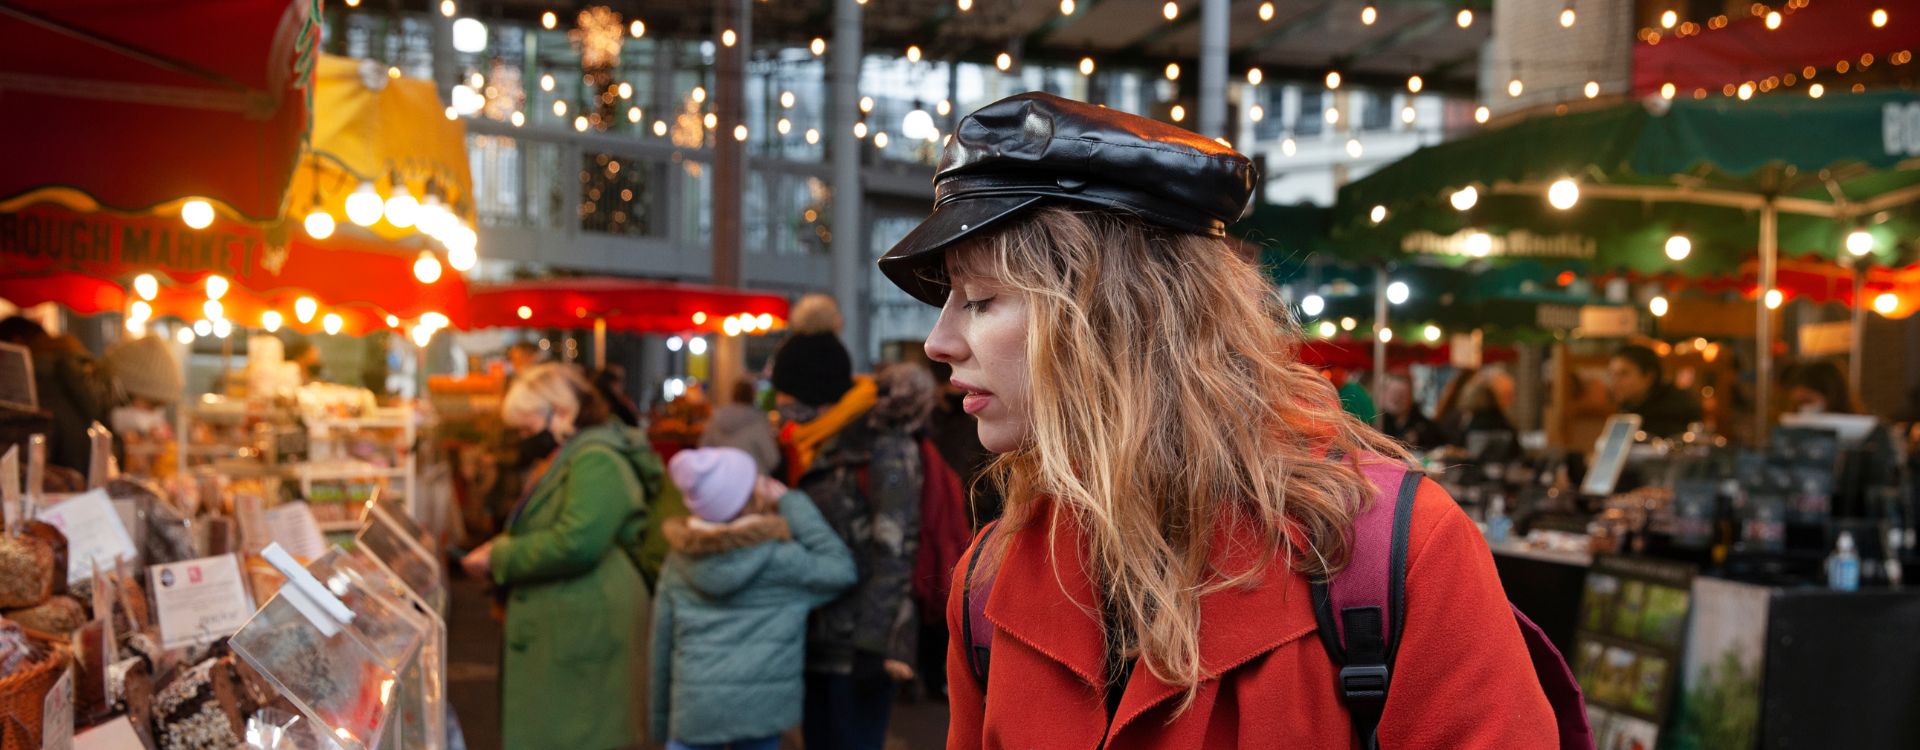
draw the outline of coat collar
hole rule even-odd
[[[1105,685],[1105,651],[1099,591],[1087,566],[1079,527],[1050,504],[1038,516],[1047,520],[1017,531],[1012,538],[987,603],[986,615],[1000,632],[1017,639],[1064,666],[1098,691]],[[1214,591],[1201,596],[1200,656],[1206,679],[1213,679],[1284,644],[1313,633],[1317,627],[1306,576],[1289,570],[1283,553],[1278,551],[1254,584]],[[1182,693],[1182,689],[1159,680],[1143,665],[1136,665],[1109,731],[1114,732],[1155,706]],[[1263,544],[1255,530],[1243,524],[1218,523],[1210,549],[1211,564],[1215,570],[1245,571]]]

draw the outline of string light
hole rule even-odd
[[[874,110],[875,103],[874,99],[869,96],[864,96],[859,102],[859,108],[862,113],[870,113]]]
[[[1257,86],[1263,82],[1264,76],[1262,71],[1258,67],[1249,69],[1247,76],[1249,84]]]
[[[196,321],[193,325],[193,333],[201,337],[211,336],[213,331],[211,321],[205,319]]]
[[[1357,159],[1361,157],[1363,153],[1363,147],[1360,141],[1356,139],[1349,139],[1346,144],[1346,151],[1350,158]]]
[[[1181,71],[1180,67],[1177,63],[1169,62],[1165,68],[1164,73],[1165,78],[1170,81],[1178,81]]]
[[[818,57],[824,55],[827,47],[825,39],[817,37],[810,42],[809,49],[813,56]]]
[[[398,228],[413,227],[418,216],[419,203],[410,193],[404,184],[396,181],[393,194],[384,203],[384,216],[389,223]]]
[[[1388,215],[1388,211],[1384,205],[1376,205],[1371,209],[1369,218],[1373,224],[1377,225],[1383,222]]]
[[[176,331],[176,339],[180,344],[189,345],[195,340],[195,332],[190,328],[186,327],[182,327]]]
[[[296,319],[301,323],[309,323],[317,312],[317,303],[312,297],[299,297],[295,303],[295,311]]]
[[[542,14],[541,21],[542,25],[545,29],[552,30],[557,26],[557,15],[551,11],[547,11]]]
[[[181,211],[182,220],[190,227],[194,229],[205,229],[213,223],[215,216],[214,210],[210,202],[202,199],[193,199],[182,204]]]
[[[543,92],[552,92],[555,86],[555,78],[550,74],[543,74],[540,79],[539,83],[540,87]]]
[[[1488,122],[1490,118],[1490,109],[1483,105],[1476,108],[1474,118],[1477,123],[1484,124]]]
[[[1284,156],[1289,157],[1294,156],[1297,150],[1297,144],[1293,138],[1289,137],[1284,139],[1281,144],[1281,149]]]
[[[563,100],[559,100],[554,102],[552,109],[556,117],[564,117],[567,111],[567,103]]]
[[[135,278],[133,286],[137,294],[145,300],[153,300],[158,294],[158,283],[156,277],[149,273],[142,273]]]
[[[1474,13],[1469,9],[1462,8],[1456,16],[1456,22],[1459,27],[1463,29],[1469,28],[1472,24],[1474,19]]]
[[[1899,297],[1890,291],[1879,295],[1875,299],[1873,305],[1874,309],[1884,316],[1890,316],[1899,308]]]
[[[1362,9],[1360,17],[1363,24],[1369,26],[1373,25],[1377,19],[1377,10],[1373,5],[1369,4]]]
[[[784,117],[777,120],[776,127],[777,132],[783,135],[789,134],[791,130],[791,121]]]
[[[1068,16],[1072,15],[1076,8],[1075,0],[1061,0],[1059,7],[1061,14]]]
[[[736,141],[744,142],[748,138],[749,130],[745,124],[740,124],[735,126],[733,133]]]
[[[1263,2],[1258,9],[1258,16],[1262,22],[1270,22],[1274,16],[1275,12],[1275,8],[1273,2]]]
[[[1079,71],[1084,76],[1088,76],[1092,75],[1095,69],[1095,63],[1091,57],[1083,57],[1079,63]]]
[[[818,143],[820,136],[818,129],[809,128],[805,134],[805,140],[810,145],[814,145]]]
[[[735,31],[731,29],[726,29],[722,31],[721,39],[723,46],[730,48],[734,46],[737,41],[737,35]]]
[[[1743,101],[1749,100],[1752,96],[1754,92],[1754,86],[1751,82],[1741,84],[1738,89],[1738,98]]]
[[[656,120],[652,128],[653,132],[656,137],[664,137],[668,131],[667,123],[663,120]]]
[[[1670,9],[1662,13],[1660,20],[1660,25],[1666,29],[1672,29],[1678,22],[1678,15],[1676,11]]]
[[[1551,184],[1548,193],[1548,202],[1554,208],[1560,210],[1569,210],[1578,203],[1580,193],[1578,184],[1570,178],[1563,178]]]
[[[948,116],[952,110],[952,106],[950,101],[944,99],[936,104],[936,113],[943,117]]]
[[[1422,77],[1418,75],[1409,76],[1407,87],[1410,93],[1418,93],[1422,90],[1424,83]]]
[[[1324,298],[1317,294],[1308,294],[1301,299],[1300,306],[1301,310],[1304,315],[1308,317],[1317,317],[1325,310],[1325,303]]]
[[[631,36],[635,38],[640,38],[644,36],[646,29],[645,23],[639,20],[635,20],[631,22],[629,29]]]
[[[1575,25],[1577,18],[1577,14],[1572,6],[1568,6],[1562,10],[1559,16],[1559,23],[1564,28],[1570,28]]]
[[[328,335],[338,335],[343,328],[344,322],[341,316],[336,313],[328,313],[323,319],[323,328]]]
[[[1328,108],[1323,114],[1325,121],[1330,125],[1337,124],[1340,118],[1340,111],[1336,108]]]
[[[1520,79],[1516,78],[1510,81],[1507,88],[1510,97],[1518,97],[1524,92],[1524,84]]]
[[[1674,98],[1676,91],[1675,84],[1669,82],[1663,84],[1661,88],[1661,95],[1663,99],[1670,100]]]
[[[696,103],[704,103],[707,97],[707,90],[702,86],[696,86],[690,93],[692,101]]]
[[[1163,5],[1162,9],[1163,17],[1170,22],[1178,18],[1179,12],[1179,7],[1177,3],[1170,0]]]
[[[439,6],[440,13],[445,17],[451,18],[457,11],[456,3],[452,0],[442,0]]]
[[[209,321],[218,320],[222,318],[224,314],[224,306],[217,300],[209,299],[203,305],[203,312]]]
[[[1655,296],[1650,299],[1648,303],[1648,307],[1651,314],[1656,317],[1665,317],[1669,311],[1669,301],[1663,296]]]
[[[1357,326],[1357,321],[1351,317],[1343,317],[1340,322],[1340,327],[1346,331],[1353,331]]]
[[[422,251],[413,266],[413,270],[417,280],[424,284],[431,284],[437,281],[442,275],[442,267],[440,261],[429,251]]]
[[[1322,321],[1318,326],[1318,333],[1323,338],[1331,338],[1336,334],[1337,330],[1336,324],[1331,321]]]
[[[1401,111],[1401,118],[1404,124],[1410,125],[1414,124],[1417,118],[1417,111],[1413,105],[1409,104],[1404,106]]]
[[[710,130],[716,128],[718,123],[716,113],[709,112],[703,116],[702,121],[704,128]]]
[[[283,325],[283,316],[277,311],[269,310],[262,313],[262,325],[263,329],[270,333],[275,332]]]
[[[637,124],[643,119],[643,112],[639,107],[635,106],[629,108],[628,113],[629,122]]]
[[[1824,85],[1819,83],[1814,83],[1809,87],[1808,92],[1809,96],[1814,99],[1818,99],[1823,96],[1825,89]]]
[[[995,65],[998,70],[1005,72],[1011,68],[1012,60],[1010,54],[1003,52],[997,55],[995,61]]]
[[[964,13],[970,11],[973,6],[972,0],[957,0],[956,4],[959,11]]]
[[[305,230],[312,239],[323,240],[331,236],[336,228],[336,223],[333,217],[325,211],[316,208],[306,216],[303,223]]]
[[[1784,295],[1782,291],[1776,288],[1767,291],[1764,298],[1764,303],[1769,310],[1776,310],[1780,308],[1784,302]]]
[[[216,275],[209,275],[205,281],[205,291],[209,300],[218,300],[223,298],[230,288],[230,283],[224,276]]]
[[[1170,118],[1175,122],[1183,122],[1186,115],[1185,107],[1175,103],[1170,110]]]
[[[1853,255],[1857,257],[1865,256],[1874,249],[1874,237],[1865,230],[1855,230],[1848,235],[1845,242],[1846,249]]]
[[[1782,23],[1783,19],[1782,15],[1777,11],[1769,11],[1765,18],[1765,25],[1770,30],[1775,30],[1779,29]]]
[[[1870,16],[1871,23],[1876,28],[1884,28],[1888,22],[1888,12],[1883,9],[1875,9]]]
[[[853,127],[853,131],[857,139],[864,139],[868,133],[868,125],[864,122],[857,122]]]
[[[1677,262],[1685,260],[1691,253],[1691,240],[1683,234],[1674,234],[1666,240],[1664,248],[1666,256],[1671,260]]]
[[[1443,332],[1437,325],[1431,324],[1427,324],[1423,330],[1423,334],[1426,340],[1431,343],[1436,343],[1443,337]]]
[[[1383,328],[1378,331],[1378,339],[1384,343],[1390,343],[1393,338],[1393,333],[1391,328]]]
[[[1458,211],[1467,211],[1471,209],[1477,204],[1478,196],[1477,189],[1473,186],[1467,186],[1451,194],[1449,199],[1452,206]]]
[[[1342,82],[1342,75],[1337,71],[1330,71],[1325,78],[1326,87],[1331,90],[1337,90],[1340,86]]]
[[[1597,98],[1600,92],[1600,86],[1598,82],[1590,80],[1585,84],[1584,91],[1586,98],[1591,99]]]
[[[231,335],[232,331],[232,322],[223,318],[213,321],[211,326],[213,332],[216,337],[224,339]]]
[[[1264,108],[1258,104],[1250,106],[1248,113],[1250,120],[1254,122],[1260,122],[1264,120]]]
[[[910,45],[906,50],[906,57],[910,62],[917,63],[921,61],[922,55],[921,48],[916,45]]]

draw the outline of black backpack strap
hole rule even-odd
[[[1404,619],[1406,561],[1411,513],[1423,475],[1395,467],[1388,473],[1371,466],[1362,468],[1382,491],[1375,500],[1385,499],[1393,481],[1398,480],[1391,507],[1371,508],[1356,518],[1356,526],[1392,524],[1384,540],[1376,533],[1371,538],[1388,542],[1384,550],[1361,541],[1370,536],[1357,527],[1351,565],[1331,582],[1322,581],[1311,584],[1312,602],[1321,639],[1338,671],[1338,687],[1363,748],[1373,750],[1378,747],[1377,731],[1390,685],[1391,669]],[[1384,588],[1366,583],[1355,584],[1352,577],[1385,575]],[[1336,587],[1347,600],[1345,607],[1335,612]]]
[[[969,668],[984,696],[987,684],[993,628],[991,622],[984,622],[976,629],[974,622],[977,612],[984,621],[984,608],[995,579],[989,578],[977,589],[974,584],[975,571],[984,549],[998,523],[997,519],[987,524],[980,533],[969,556],[964,582],[962,618],[962,635],[966,644],[966,654]]]

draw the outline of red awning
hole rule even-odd
[[[191,196],[211,199],[238,218],[261,223],[277,220],[308,127],[307,88],[312,50],[319,38],[315,0],[7,0],[0,9],[0,139],[0,209],[49,198],[76,208],[142,213]]]
[[[1855,303],[1853,291],[1853,270],[1824,259],[1806,258],[1786,258],[1780,260],[1776,271],[1776,286],[1783,294],[1784,301],[1802,300],[1818,304],[1835,303],[1850,307]],[[1867,268],[1863,286],[1864,303],[1887,317],[1904,318],[1920,307],[1920,264],[1898,268],[1876,266]],[[1625,274],[1631,283],[1656,282],[1671,290],[1695,290],[1709,294],[1735,293],[1747,299],[1756,299],[1760,294],[1758,261],[1749,259],[1736,274],[1710,277],[1689,277],[1677,274],[1653,275]],[[1892,294],[1896,303],[1891,309],[1882,312],[1875,306],[1884,294]]]
[[[1782,13],[1779,29],[1768,29],[1764,15],[1731,14],[1724,28],[1707,28],[1711,18],[1680,18],[1699,26],[1699,33],[1677,36],[1678,29],[1657,29],[1663,35],[1657,43],[1636,43],[1633,54],[1633,93],[1637,96],[1657,95],[1667,82],[1689,97],[1694,89],[1705,89],[1713,96],[1723,95],[1723,87],[1779,77],[1782,84],[1790,73],[1797,80],[1808,65],[1817,69],[1814,81],[1830,89],[1853,80],[1839,73],[1840,64],[1857,74],[1863,53],[1872,55],[1876,64],[1892,64],[1888,55],[1920,46],[1920,23],[1911,8],[1881,0],[1822,0],[1794,10],[1784,3],[1767,6]],[[1872,26],[1873,11],[1890,7],[1894,14],[1883,27]]]
[[[278,311],[288,327],[318,331],[327,312],[341,314],[346,334],[385,329],[388,314],[410,324],[429,312],[443,314],[457,327],[465,323],[468,288],[460,274],[446,270],[434,284],[421,283],[413,274],[418,251],[398,249],[389,243],[336,236],[317,242],[298,231],[282,232],[221,219],[205,230],[191,230],[175,217],[78,213],[46,205],[15,213],[0,213],[0,296],[24,306],[52,300],[83,314],[124,310],[133,298],[126,292],[137,275],[151,272],[161,284],[152,304],[155,314],[191,320],[203,317],[206,278],[216,274],[228,279],[231,288],[221,299],[224,317],[246,327],[258,327],[266,310]],[[306,322],[298,321],[294,303],[303,296],[318,302],[319,312]]]
[[[1298,358],[1303,365],[1318,369],[1364,370],[1373,367],[1374,342],[1362,339],[1342,340],[1310,340],[1302,343]],[[1445,365],[1451,362],[1451,344],[1445,342],[1434,344],[1396,342],[1388,343],[1388,362],[1394,369],[1410,365]],[[1504,346],[1485,346],[1482,352],[1483,362],[1492,363],[1512,361],[1518,356],[1513,348]]]
[[[476,288],[469,302],[469,319],[473,328],[502,327],[576,328],[592,326],[594,319],[605,319],[611,329],[651,333],[672,333],[720,330],[724,319],[742,314],[770,316],[776,327],[783,326],[790,310],[785,296],[724,288],[654,281],[601,277],[547,279]]]

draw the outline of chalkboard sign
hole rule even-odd
[[[26,347],[0,342],[0,407],[10,408],[23,411],[38,411],[38,405],[33,370],[32,355]]]

